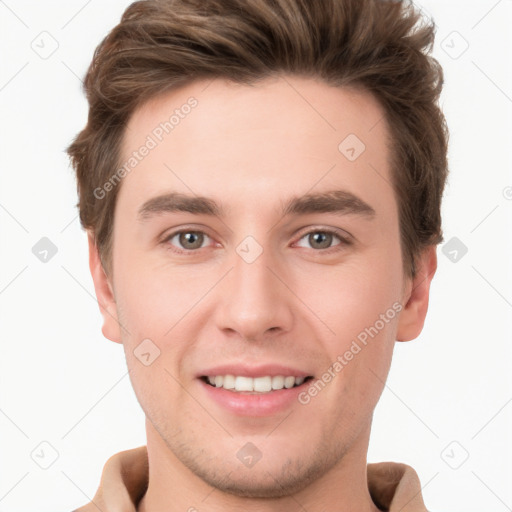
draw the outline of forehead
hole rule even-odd
[[[232,204],[262,207],[292,195],[299,195],[313,189],[318,191],[342,188],[360,196],[380,209],[390,209],[393,196],[388,161],[388,130],[383,111],[375,98],[365,91],[330,86],[316,79],[286,76],[266,79],[254,85],[238,84],[222,79],[196,81],[152,99],[136,110],[129,120],[122,147],[121,160],[127,171],[118,199],[135,207],[152,196],[172,191],[218,198],[220,203],[228,195]]]

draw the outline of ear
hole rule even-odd
[[[432,245],[427,247],[418,259],[416,276],[409,279],[406,285],[403,300],[404,308],[400,314],[396,341],[409,341],[417,338],[423,329],[424,323],[428,308],[430,285],[433,277],[437,269],[437,261],[436,246]]]
[[[103,268],[94,236],[90,231],[88,231],[89,257],[89,265],[95,289],[97,299],[103,319],[102,333],[108,339],[117,343],[122,343],[120,326],[117,315],[117,308],[112,285]]]

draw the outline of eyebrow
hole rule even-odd
[[[297,197],[293,197],[283,204],[281,214],[285,216],[292,215],[305,215],[315,213],[332,213],[340,215],[355,214],[371,219],[376,213],[373,207],[349,191],[341,190],[333,190],[320,193],[312,193]],[[211,198],[200,196],[193,196],[173,192],[154,197],[146,201],[140,208],[138,212],[138,220],[143,221],[164,213],[183,212],[192,214],[225,217],[225,209]]]

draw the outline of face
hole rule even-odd
[[[286,496],[330,471],[357,449],[362,450],[361,437],[368,433],[373,410],[382,391],[413,285],[403,276],[397,204],[391,185],[387,126],[378,102],[368,93],[331,87],[321,82],[304,78],[279,76],[250,87],[220,80],[196,82],[154,99],[135,112],[128,125],[123,148],[123,162],[138,159],[123,178],[115,210],[112,262],[112,310],[105,316],[104,335],[123,344],[134,390],[146,415],[149,429],[169,451],[169,455],[213,487],[243,496]]]

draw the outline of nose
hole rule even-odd
[[[292,307],[293,295],[285,284],[284,271],[281,265],[276,264],[276,260],[269,252],[264,250],[255,260],[249,263],[237,253],[232,256],[233,267],[223,280],[218,291],[218,304],[215,310],[215,316],[216,326],[229,336],[237,337],[246,341],[261,341],[291,330],[293,319]]]

